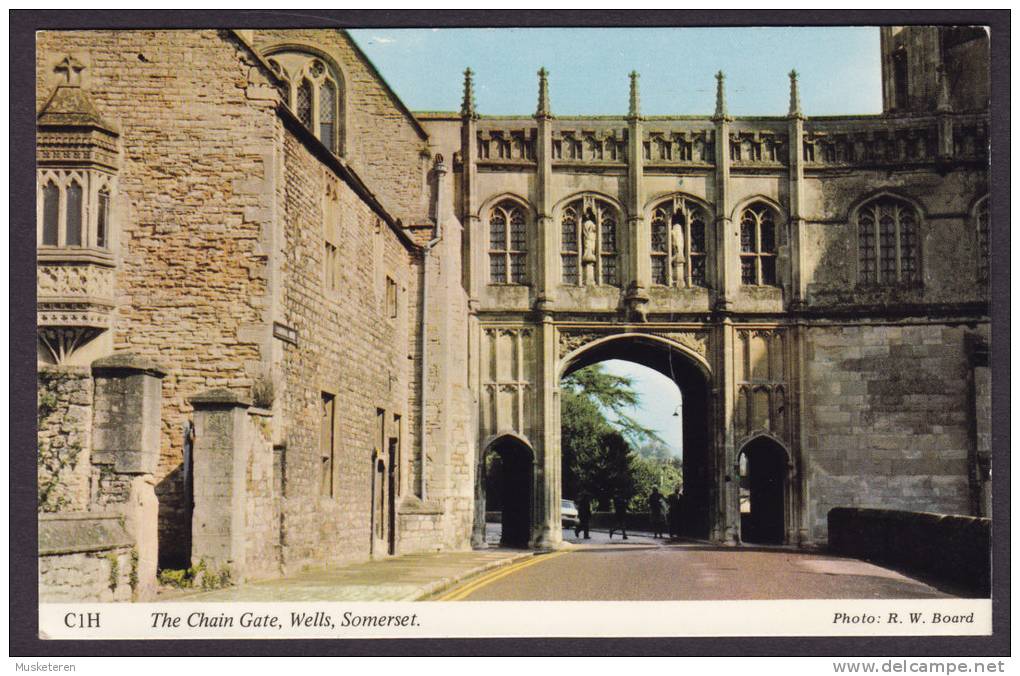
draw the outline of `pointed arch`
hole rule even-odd
[[[921,248],[924,212],[919,203],[911,198],[882,189],[857,202],[850,209],[850,222],[855,229],[857,242],[857,280],[860,285],[884,286],[900,284],[920,284],[923,278],[921,263],[923,259]]]
[[[501,284],[524,285],[529,284],[528,261],[528,242],[533,239],[531,235],[534,221],[533,213],[528,204],[516,196],[509,195],[488,200],[481,213],[488,232],[487,246],[489,265],[489,284]]]
[[[284,81],[285,92],[281,91],[282,98],[309,129],[330,151],[339,156],[343,156],[347,148],[348,115],[346,102],[349,100],[346,79],[336,60],[324,51],[308,44],[296,42],[278,43],[261,51],[275,73]]]
[[[610,286],[618,286],[620,282],[619,263],[622,224],[624,211],[619,202],[601,193],[593,191],[581,191],[558,203],[553,213],[560,235],[559,241],[560,259],[560,279],[562,283],[570,285],[600,284]],[[591,222],[590,230],[585,225]]]
[[[649,230],[651,240],[649,244],[652,283],[660,286],[695,287],[708,288],[710,276],[709,265],[714,238],[711,234],[714,221],[714,210],[705,200],[685,193],[674,191],[660,194],[658,198],[648,202],[645,209],[650,226]]]

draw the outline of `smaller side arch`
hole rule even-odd
[[[916,211],[922,224],[927,219],[927,210],[921,202],[912,196],[891,189],[883,188],[868,193],[852,202],[847,212],[848,221],[852,224],[856,224],[857,214],[862,207],[876,200],[886,198],[898,200],[906,202],[912,206]]]
[[[715,212],[715,206],[703,197],[680,191],[661,191],[646,201],[642,208],[647,216],[652,210],[663,202],[679,197],[689,201],[704,209],[709,216],[714,218]]]
[[[552,210],[553,215],[558,214],[568,205],[572,202],[582,199],[587,196],[590,196],[605,201],[618,211],[620,215],[621,221],[625,221],[627,217],[627,211],[623,204],[617,199],[604,192],[593,190],[579,190],[561,199],[554,204]]]

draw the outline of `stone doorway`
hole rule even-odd
[[[533,512],[534,453],[527,443],[513,435],[506,435],[489,444],[483,466],[487,472],[482,482],[484,489],[482,498],[485,502],[487,511],[499,511],[501,522],[500,546],[526,549],[531,543]]]
[[[739,459],[740,487],[741,538],[744,542],[766,544],[784,544],[786,537],[786,496],[787,454],[785,449],[773,439],[762,436],[748,442],[741,451]]]

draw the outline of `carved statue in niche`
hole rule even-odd
[[[680,223],[672,223],[670,234],[672,252],[673,276],[674,282],[678,287],[687,288],[687,279],[685,267],[685,245],[683,227]]]
[[[584,273],[584,285],[592,285],[596,284],[595,268],[597,243],[596,242],[596,226],[590,214],[587,213],[582,227],[583,233],[583,245],[582,262]]]

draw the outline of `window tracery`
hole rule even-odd
[[[741,217],[741,253],[740,257],[741,267],[741,281],[743,285],[774,286],[778,284],[776,264],[777,253],[775,216],[773,209],[763,204],[755,204],[743,210]]]
[[[887,196],[877,198],[860,207],[857,212],[859,263],[859,283],[883,285],[919,281],[919,264],[917,232],[918,216],[915,208],[903,200]]]
[[[491,208],[489,216],[489,244],[490,282],[494,284],[527,284],[527,219],[523,207],[512,200],[505,200]]]
[[[286,103],[307,128],[334,153],[343,154],[343,106],[340,74],[334,67],[315,55],[298,51],[274,52],[267,60],[270,66],[282,79],[281,93]]]
[[[681,196],[661,203],[653,209],[651,221],[651,263],[652,283],[664,286],[693,287],[707,287],[707,239],[706,232],[707,214],[701,206]]]
[[[563,209],[561,217],[561,272],[563,284],[588,284],[619,285],[618,262],[618,220],[617,210],[607,202],[591,196],[585,196],[570,203]]]

